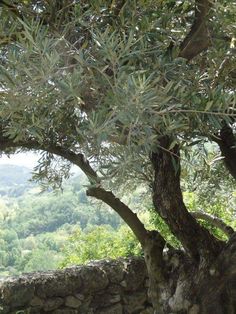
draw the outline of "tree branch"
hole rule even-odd
[[[203,212],[201,211],[194,211],[196,212],[191,212],[191,214],[194,218],[199,219],[200,219],[204,220],[208,222],[214,226],[220,229],[229,237],[231,237],[235,232],[233,228],[226,224],[223,220],[219,218]]]
[[[118,17],[121,11],[124,7],[126,3],[126,0],[116,0],[115,2],[113,1],[111,9],[113,10],[113,14],[117,17]]]
[[[203,227],[198,224],[195,218],[188,212],[184,203],[180,185],[180,170],[179,149],[176,145],[171,152],[167,150],[171,142],[167,136],[160,139],[159,145],[165,148],[165,150],[161,149],[151,155],[151,159],[155,173],[153,185],[153,201],[155,209],[168,224],[173,234],[179,239],[186,250],[192,257],[194,260],[199,261],[201,256],[208,261],[215,257],[218,254],[222,247],[221,243]]]
[[[188,60],[192,59],[206,49],[207,49],[210,44],[210,38],[209,31],[207,25],[207,17],[210,11],[211,5],[212,7],[211,1],[207,0],[195,0],[195,18],[189,33],[187,35],[180,46],[180,51],[179,56]]]
[[[86,159],[83,154],[79,153],[75,153],[72,151],[51,143],[40,143],[35,140],[19,141],[15,141],[6,137],[2,135],[0,135],[0,150],[4,152],[5,151],[10,148],[25,148],[29,150],[42,150],[59,156],[64,158],[80,168],[82,170],[92,183],[100,183],[100,179],[96,173],[92,168],[89,163]]]
[[[25,148],[29,150],[42,150],[62,157],[69,161],[80,168],[86,175],[89,179],[92,184],[100,185],[100,180],[97,174],[90,165],[82,153],[77,154],[70,150],[51,143],[40,143],[35,140],[21,141],[16,141],[0,135],[0,150],[5,151],[10,148]],[[120,216],[129,226],[136,236],[142,245],[144,245],[147,234],[147,232],[144,226],[139,219],[136,214],[131,211],[128,206],[123,203],[117,198],[116,198],[112,192],[109,192],[100,187],[90,187],[87,191],[87,196],[92,196],[104,202],[115,210]]]
[[[236,139],[232,129],[229,125],[225,124],[221,129],[219,137],[212,138],[219,146],[222,154],[224,158],[224,162],[226,167],[235,180],[236,180]]]
[[[90,196],[94,197],[97,199],[101,200],[115,210],[119,215],[128,225],[134,233],[137,238],[141,244],[143,247],[148,234],[148,233],[144,226],[135,213],[133,213],[129,207],[123,203],[120,199],[116,198],[114,194],[110,191],[107,191],[102,188],[98,187],[92,187],[87,190],[87,195]]]

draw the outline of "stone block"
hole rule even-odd
[[[105,294],[99,294],[95,295],[91,303],[91,306],[96,309],[102,307],[106,307],[111,305],[115,303],[117,303],[121,301],[121,298],[119,294],[115,295],[112,295],[108,293],[103,293]]]
[[[89,293],[101,290],[107,287],[109,282],[108,278],[105,272],[102,268],[95,266],[84,266],[81,270],[80,274],[82,282],[83,282],[83,293],[89,292]]]
[[[9,305],[12,307],[22,307],[29,304],[29,303],[33,297],[34,293],[34,285],[28,280],[26,276],[20,276],[19,278],[15,277],[8,279],[0,285],[0,303],[3,305]]]
[[[125,290],[130,291],[134,291],[140,288],[140,287],[144,286],[147,275],[147,271],[146,266],[143,260],[139,258],[133,258],[128,260],[124,263],[125,274],[124,279],[126,283],[126,285]]]
[[[82,267],[72,267],[64,270],[56,271],[45,274],[45,276],[42,275],[42,280],[36,284],[36,293],[39,297],[43,298],[54,297],[64,297],[69,294],[73,294],[79,291],[82,285],[82,281],[79,274]]]
[[[90,312],[88,311],[93,311],[91,304],[92,300],[92,296],[88,296],[88,297],[84,299],[79,309],[77,310],[79,310],[79,314],[83,314],[87,313],[86,314]]]
[[[64,304],[64,300],[63,299],[58,297],[59,298],[54,297],[56,298],[47,299],[44,304],[44,307],[43,308],[45,312],[47,312],[52,311],[57,309],[62,305]]]
[[[125,306],[124,306],[126,313],[139,313],[143,310],[145,309],[145,304],[147,300],[147,296],[145,292],[141,292],[141,291],[128,296],[125,296],[124,299]]]
[[[95,314],[123,314],[122,304],[121,306],[121,304],[117,304],[106,308],[100,309],[95,312]]]
[[[121,286],[122,285],[114,284],[110,284],[108,288],[107,289],[109,292],[109,294],[122,294],[122,290],[123,290]]]
[[[52,312],[52,314],[77,314],[79,313],[78,310],[66,308],[62,309],[58,309]]]
[[[154,314],[154,309],[151,307],[147,307],[147,308],[140,312],[140,314]]]
[[[86,298],[85,297],[83,294],[77,293],[76,292],[75,297],[81,301],[82,301]]]
[[[80,300],[74,296],[67,296],[65,302],[65,304],[67,307],[76,309],[80,307],[81,303],[82,304]]]
[[[89,265],[94,266],[96,266],[103,270],[106,274],[108,278],[110,283],[114,283],[118,284],[119,283],[123,280],[124,274],[124,259],[120,259],[122,258],[115,260],[106,260],[93,262],[89,263]]]
[[[38,297],[36,296],[34,296],[30,303],[30,306],[34,307],[41,308],[43,307],[44,301]]]

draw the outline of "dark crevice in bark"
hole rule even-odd
[[[163,149],[160,148],[157,152],[152,153],[151,159],[155,173],[153,185],[153,201],[155,209],[161,216],[169,226],[172,232],[181,242],[186,251],[188,252],[195,261],[199,262],[200,258],[204,258],[204,260],[209,262],[217,256],[222,248],[223,244],[212,235],[203,227],[199,225],[194,217],[188,212],[184,203],[180,185],[180,170],[179,157],[179,149],[176,145],[171,152],[168,152],[168,148],[171,142],[167,136],[160,139],[160,145]],[[178,170],[174,165],[174,164],[178,165]]]

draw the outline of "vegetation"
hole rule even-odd
[[[142,247],[150,279],[150,295],[155,310],[160,313],[218,312],[235,313],[235,293],[235,241],[234,230],[226,224],[236,214],[230,210],[235,203],[232,192],[236,177],[235,92],[235,1],[186,0],[180,1],[143,0],[91,1],[28,1],[2,1],[0,29],[1,38],[0,149],[9,154],[29,150],[41,151],[41,156],[33,178],[45,187],[60,187],[64,178],[68,178],[71,165],[78,166],[88,178],[87,195],[103,202],[113,208],[131,229]],[[125,191],[134,191],[138,187],[142,187],[155,217],[156,230],[149,231],[131,205],[123,203],[119,197]],[[209,223],[221,229],[229,240],[228,244],[220,239],[222,234],[209,232]],[[177,251],[164,231],[168,227],[182,249]],[[50,221],[49,230],[57,229],[60,219],[60,206],[57,218]],[[223,202],[219,205],[219,188],[223,184]],[[191,213],[191,203],[196,201],[198,212]],[[207,215],[209,207],[219,218]],[[176,254],[179,262],[172,265],[172,256]],[[191,193],[185,202],[183,196],[183,191]],[[228,278],[232,283],[232,289],[228,289]],[[68,214],[68,220],[73,222],[73,215]],[[201,224],[198,219],[209,222]]]
[[[125,226],[120,227],[117,231],[110,227],[102,226],[92,227],[83,234],[79,229],[70,237],[68,245],[66,248],[66,256],[61,266],[73,265],[86,263],[92,260],[96,260],[110,258],[124,257],[128,257],[136,255],[141,255],[141,248],[138,242],[134,237],[130,230]]]
[[[24,272],[53,269],[66,266],[86,263],[92,260],[142,255],[141,247],[134,235],[128,227],[124,225],[118,215],[101,206],[90,203],[84,191],[85,177],[81,174],[75,176],[66,181],[63,186],[63,193],[59,191],[55,192],[49,190],[42,193],[40,187],[29,181],[30,175],[30,170],[24,167],[3,165],[0,168],[0,188],[1,192],[0,215],[0,241],[1,245],[0,258],[0,276],[15,275]],[[221,192],[215,200],[204,200],[198,199],[203,193],[193,192],[185,192],[184,196],[189,208],[193,211],[197,211],[197,204],[201,204],[209,214],[222,217],[230,225],[235,228],[235,220],[233,220],[236,198],[232,198],[233,189],[229,189],[225,192],[226,187],[224,183],[221,187]],[[144,191],[136,190],[132,195],[126,194],[126,201],[134,206],[140,204],[146,209],[138,214],[145,223],[145,226],[151,229],[157,226],[169,243],[176,247],[180,247],[180,243],[173,236],[162,219],[156,216],[146,198],[139,197]],[[202,221],[218,238],[225,239],[226,235],[218,228],[206,222]],[[229,204],[228,199],[230,194],[231,205],[226,212],[225,207]]]
[[[0,276],[13,275],[31,271],[53,269],[74,264],[84,264],[93,259],[106,258],[114,258],[122,256],[141,255],[141,249],[131,230],[122,224],[121,220],[117,214],[96,204],[91,204],[86,197],[84,189],[85,179],[82,173],[71,178],[63,184],[63,193],[50,191],[41,192],[40,186],[28,181],[30,177],[30,170],[25,167],[1,165],[0,170],[0,188],[2,192],[0,207],[0,242],[1,246],[0,255]]]

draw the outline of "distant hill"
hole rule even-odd
[[[0,277],[25,272],[37,270],[45,270],[53,268],[57,268],[65,256],[64,249],[66,250],[71,237],[75,234],[84,234],[83,243],[87,243],[86,233],[94,231],[87,236],[93,241],[93,236],[98,236],[94,232],[95,226],[100,226],[103,234],[113,233],[120,228],[121,220],[116,213],[109,210],[105,207],[92,204],[88,199],[85,192],[85,186],[88,184],[85,175],[78,171],[63,183],[63,191],[53,191],[49,188],[46,192],[41,193],[40,185],[36,182],[27,181],[31,178],[31,171],[28,167],[5,164],[0,166],[0,273]],[[86,256],[91,253],[86,251]],[[88,247],[96,247],[88,244]]]
[[[29,168],[21,166],[4,164],[6,165],[0,165],[0,195],[19,196],[24,193],[24,191],[28,188],[33,186],[33,183],[28,181],[31,177],[31,171]]]

